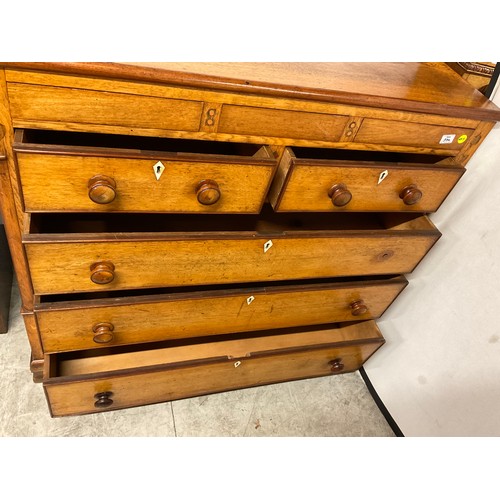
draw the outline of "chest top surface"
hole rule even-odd
[[[405,63],[397,62],[375,63],[343,63],[315,62],[298,63],[284,62],[273,63],[269,62],[217,62],[187,63],[177,62],[71,63],[4,63],[5,67],[105,78],[112,78],[189,87],[206,88],[232,92],[338,103],[445,115],[495,121],[500,120],[500,109],[443,63]]]

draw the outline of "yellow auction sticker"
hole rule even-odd
[[[458,143],[461,144],[465,142],[467,140],[468,136],[464,134],[465,135],[461,135],[457,140]]]

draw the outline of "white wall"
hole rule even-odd
[[[413,274],[408,275],[409,285],[378,323],[387,343],[364,367],[377,392],[405,436],[500,436],[500,124],[497,124],[467,165],[467,171],[439,210],[431,218],[443,235]],[[500,90],[492,100],[500,107]]]

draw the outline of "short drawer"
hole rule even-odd
[[[264,201],[276,167],[276,160],[267,146],[231,143],[167,139],[99,134],[26,130],[16,130],[14,149],[17,155],[25,207],[28,212],[58,211],[99,212],[121,211],[136,212],[228,213],[258,213]]]
[[[116,348],[112,350],[80,351],[70,354],[54,354],[45,356],[44,384],[52,416],[76,415],[162,402],[230,390],[266,384],[355,371],[385,342],[374,321],[366,321],[320,330],[305,330],[277,335],[243,336],[229,340],[212,339],[206,343],[160,346],[153,349]]]
[[[300,282],[278,286],[262,284],[258,286],[212,287],[199,288],[193,291],[161,291],[155,294],[137,295],[137,291],[132,291],[129,295],[118,293],[111,297],[86,300],[78,296],[72,300],[57,302],[51,297],[35,306],[35,313],[45,352],[66,351],[185,338],[321,324],[378,318],[408,283],[403,276],[384,279],[330,281],[322,280],[312,283]]]
[[[414,214],[345,214],[276,214],[269,208],[258,216],[231,216],[219,215],[199,217],[185,216],[137,215],[136,219],[129,214],[58,214],[32,214],[29,233],[23,237],[35,293],[45,294],[144,288],[167,287],[373,275],[405,274],[411,272],[441,235],[427,217]]]
[[[282,157],[270,197],[276,211],[404,211],[435,212],[464,173],[465,168],[440,166],[432,162],[438,162],[442,157],[424,156],[390,153],[344,151],[307,148],[286,148]],[[422,163],[425,159],[430,163]]]

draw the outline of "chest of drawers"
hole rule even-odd
[[[500,117],[500,110],[444,64],[226,63],[180,64],[4,63],[0,72],[1,205],[23,304],[22,312],[32,352],[31,367],[35,381],[43,383],[52,416],[75,415],[142,405],[246,387],[357,370],[385,341],[375,322],[408,284],[406,278],[441,236],[426,214],[436,211],[465,172],[467,162]]]

